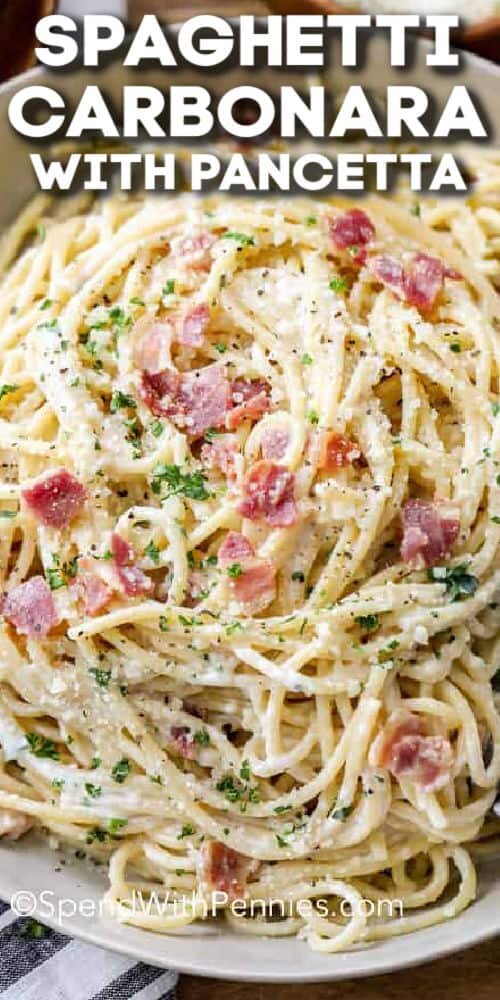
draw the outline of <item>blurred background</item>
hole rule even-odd
[[[264,15],[270,13],[326,13],[347,12],[340,5],[330,0],[58,0],[0,0],[0,81],[28,68],[33,63],[34,27],[39,18],[56,10],[75,16],[93,13],[112,13],[134,24],[146,13],[155,13],[170,21],[184,19],[196,13],[215,13],[226,16],[248,13]],[[500,63],[500,0],[456,0],[456,12],[461,8],[472,12],[463,28],[456,36],[456,44]],[[413,13],[433,10],[432,0],[408,0],[407,9]],[[386,9],[391,5],[381,0],[358,0],[364,11]],[[437,12],[448,9],[449,5],[445,0],[435,0],[434,8]],[[355,8],[356,0],[345,0],[351,13]],[[401,0],[395,0],[394,7],[401,10]],[[484,14],[494,10],[498,11],[485,18]]]

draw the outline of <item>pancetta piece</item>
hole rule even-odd
[[[112,596],[112,590],[93,568],[96,564],[92,559],[81,559],[78,563],[78,573],[71,586],[72,592],[80,602],[84,615],[95,616],[101,612],[109,602]]]
[[[331,433],[325,439],[324,446],[324,450],[320,467],[328,472],[334,472],[341,468],[350,465],[355,461],[361,457],[361,452],[357,444],[343,435],[338,433]]]
[[[202,271],[209,271],[212,263],[212,256],[211,252],[212,248],[217,241],[217,236],[209,231],[198,233],[182,238],[175,243],[173,249],[174,255],[184,260],[187,265],[193,270]]]
[[[236,562],[240,562],[253,556],[254,550],[250,542],[241,534],[237,532],[228,532],[218,551],[218,562],[220,566],[224,567]]]
[[[233,597],[249,612],[255,613],[263,609],[274,599],[276,592],[276,571],[272,564],[268,561],[255,556],[253,546],[244,536],[236,532],[229,532],[218,551],[218,563],[221,569],[228,571],[227,583]]]
[[[391,256],[385,255],[374,255],[369,258],[368,263],[368,267],[370,271],[380,282],[388,287],[397,294],[402,293],[404,273],[402,263]]]
[[[461,276],[457,271],[447,269],[441,260],[424,253],[415,253],[404,273],[403,282],[403,291],[405,300],[410,304],[425,312],[433,307],[438,296],[442,291],[446,277],[456,280],[461,280]]]
[[[401,709],[393,713],[370,751],[370,761],[373,765],[387,769],[397,778],[401,777],[410,779],[425,791],[437,791],[449,782],[453,756],[451,745],[442,735],[428,735],[424,720],[419,716]]]
[[[429,568],[449,555],[453,545],[459,535],[460,523],[458,510],[445,502],[411,499],[402,508],[403,536],[400,553],[404,562],[422,564]]]
[[[83,485],[69,472],[65,468],[49,473],[29,487],[22,489],[22,496],[25,503],[39,521],[45,525],[59,530],[67,527],[81,511],[87,498],[87,493]]]
[[[113,533],[111,539],[111,549],[116,573],[122,589],[127,596],[138,596],[150,593],[153,588],[153,583],[135,563],[135,551],[118,533]]]
[[[243,516],[253,520],[264,520],[273,527],[289,527],[296,522],[298,514],[294,496],[295,476],[284,467],[270,461],[262,460],[252,466],[245,478],[244,485],[244,495],[238,506],[238,510]]]
[[[247,613],[255,614],[265,608],[274,600],[276,593],[276,571],[268,561],[255,557],[243,564],[241,574],[229,580],[231,590],[236,601],[244,607]]]
[[[163,368],[164,364],[168,363],[172,344],[175,338],[175,326],[171,319],[155,319],[144,316],[135,323],[131,333],[134,342],[133,353],[134,362],[140,370],[152,373],[157,372]]]
[[[234,379],[231,384],[230,408],[226,417],[226,425],[228,430],[234,430],[245,420],[257,421],[267,412],[270,406],[269,393],[269,384],[263,379],[246,380],[242,379]]]
[[[280,461],[284,456],[288,448],[290,440],[288,430],[283,427],[268,427],[263,432],[261,438],[261,450],[263,459]]]
[[[201,858],[202,862],[201,873],[202,880],[208,892],[220,892],[226,894],[230,902],[243,897],[247,882],[248,876],[256,871],[259,863],[249,859],[221,843],[217,841],[204,841],[201,850]]]
[[[176,337],[177,341],[184,346],[195,348],[201,347],[203,344],[210,317],[209,306],[205,303],[201,303],[188,312],[180,323]]]
[[[462,276],[457,271],[447,268],[440,259],[419,251],[406,258],[404,263],[386,255],[375,255],[368,260],[368,267],[377,279],[391,289],[397,296],[425,313],[433,307],[444,286],[445,277],[454,280],[461,280]]]
[[[142,372],[140,393],[144,402],[155,415],[169,418],[181,429],[194,438],[200,437],[206,430],[223,426],[230,401],[230,389],[224,370],[220,365],[216,364],[190,372],[185,373],[169,370],[156,373]]]
[[[200,455],[201,460],[204,466],[209,469],[218,469],[227,476],[233,476],[235,469],[235,458],[238,451],[238,447],[234,435],[216,435],[210,443],[203,444]]]
[[[1,606],[1,611],[4,617],[16,630],[19,634],[34,638],[42,638],[49,634],[59,623],[59,619],[51,591],[43,576],[35,576],[11,590],[3,599]]]
[[[336,250],[349,252],[352,259],[358,265],[363,264],[367,256],[367,247],[372,241],[376,232],[375,227],[369,217],[362,209],[351,209],[336,217],[329,219],[329,235]]]

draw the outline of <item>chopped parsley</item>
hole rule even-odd
[[[308,411],[306,415],[308,420],[311,424],[315,425],[319,423],[319,417],[316,411],[312,409]]]
[[[91,769],[94,770],[99,768],[100,767],[102,762],[100,757],[95,755],[92,759],[91,764]]]
[[[131,317],[127,315],[121,307],[114,306],[109,311],[109,318],[114,326],[120,331],[123,331],[133,324]]]
[[[242,246],[255,246],[255,241],[254,237],[248,235],[243,233],[230,231],[223,234],[221,238],[227,240],[233,240],[237,242]]]
[[[355,621],[360,627],[364,631],[372,631],[378,628],[380,623],[377,614],[369,614],[367,615],[361,615],[355,617]]]
[[[20,928],[19,932],[22,937],[39,940],[45,938],[48,931],[46,927],[33,918],[26,919]]]
[[[45,573],[47,581],[51,590],[58,590],[68,585],[68,580],[76,578],[78,568],[78,557],[76,556],[61,565],[60,557],[56,554],[53,554],[53,566],[46,569]]]
[[[110,408],[110,413],[115,413],[121,409],[127,408],[132,409],[136,409],[137,405],[133,397],[124,393],[119,390],[116,390],[111,397]]]
[[[99,687],[107,688],[111,679],[111,670],[107,670],[100,668],[90,668],[89,672],[94,678]]]
[[[108,822],[108,829],[109,833],[112,837],[116,835],[118,831],[124,828],[127,824],[128,820],[121,818],[110,818]]]
[[[53,553],[52,556],[53,565],[48,567],[45,573],[47,578],[47,582],[51,590],[60,590],[60,587],[68,587],[68,580],[74,580],[78,570],[78,556],[75,556],[67,562],[61,563],[59,556]]]
[[[49,308],[53,305],[53,301],[51,299],[47,298],[40,304],[39,308],[42,312]]]
[[[257,804],[260,800],[260,794],[257,786],[251,786],[248,782],[250,778],[250,772],[249,763],[246,759],[241,766],[239,779],[230,774],[225,775],[217,782],[216,787],[217,791],[221,792],[228,801],[232,803],[239,803],[240,812],[245,812],[249,803]]]
[[[343,822],[346,820],[351,813],[353,808],[351,804],[350,806],[345,806],[334,809],[330,814],[331,818],[338,821]]]
[[[91,783],[85,783],[85,791],[87,795],[91,798],[95,799],[100,797],[102,793],[102,789],[101,786],[98,786]]]
[[[114,781],[120,784],[124,783],[127,777],[129,776],[131,769],[130,761],[126,758],[122,758],[112,767],[111,776]]]
[[[246,758],[242,763],[240,770],[240,776],[242,780],[246,781],[250,781],[250,769],[249,762]]]
[[[37,329],[58,330],[58,319],[55,317],[50,320],[45,321],[37,324]]]
[[[144,551],[144,555],[150,558],[155,565],[159,565],[160,555],[160,551],[152,539],[147,546]]]
[[[460,342],[457,341],[450,344],[450,350],[455,353],[461,353],[461,346]]]
[[[27,733],[26,736],[27,747],[36,757],[40,758],[56,760],[60,760],[60,755],[54,742],[37,733]]]
[[[17,511],[9,510],[5,509],[7,510],[1,510],[0,513],[0,519],[14,519],[17,515]]]
[[[497,417],[500,413],[500,403],[498,402],[492,402],[491,405],[492,413],[494,417]]]
[[[202,729],[196,731],[193,736],[194,742],[200,746],[210,746],[210,735],[206,729]]]
[[[19,386],[15,384],[2,384],[0,387],[0,402],[6,396],[18,390]]]
[[[86,843],[90,845],[95,841],[101,843],[106,840],[108,835],[107,832],[97,827],[89,829],[86,835]]]
[[[410,210],[410,214],[418,218],[422,217],[421,216],[421,207],[419,202],[415,202],[411,209]]]
[[[227,572],[228,576],[232,578],[236,578],[240,577],[243,573],[243,568],[241,564],[236,562],[227,567]]]
[[[340,294],[346,292],[348,289],[348,283],[346,279],[339,276],[336,276],[330,280],[329,285],[330,290]]]
[[[206,478],[201,471],[193,473],[184,473],[178,465],[167,465],[159,464],[152,471],[152,490],[156,495],[160,495],[164,498],[176,495],[182,495],[189,499],[198,500],[207,500],[210,495],[206,489],[205,484]]]
[[[229,636],[243,630],[244,627],[241,622],[235,621],[225,626],[225,635]]]
[[[161,421],[157,419],[151,423],[150,428],[152,435],[156,438],[160,437],[164,429],[164,425]]]
[[[211,443],[216,437],[221,435],[222,432],[216,428],[210,426],[205,432],[204,437],[207,443]]]
[[[46,573],[46,578],[50,588],[53,591],[60,589],[66,586],[66,581],[60,568],[56,564],[51,568],[47,568]]]
[[[435,582],[445,583],[447,593],[453,603],[465,597],[473,596],[478,588],[478,578],[467,572],[468,564],[463,563],[452,567],[433,567],[428,570],[427,574],[429,579]]]
[[[180,840],[186,837],[191,836],[196,832],[192,824],[183,824],[181,832],[176,839]]]
[[[399,641],[395,639],[387,644],[387,646],[380,650],[378,654],[378,663],[382,664],[392,659],[392,654],[399,646]]]
[[[214,345],[216,351],[220,354],[224,354],[227,350],[227,345],[226,345],[222,342],[216,342]]]
[[[301,359],[301,361],[302,365],[307,366],[311,365],[313,363],[313,359],[311,355],[307,353],[304,353]]]
[[[165,296],[171,295],[175,293],[175,279],[168,279],[162,289],[162,295]]]

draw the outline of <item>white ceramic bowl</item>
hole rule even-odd
[[[12,846],[0,841],[0,895],[8,901],[17,893],[17,900],[37,904],[31,913],[42,921],[71,935],[134,957],[143,962],[191,974],[234,980],[261,982],[313,982],[381,974],[419,964],[465,948],[500,932],[500,881],[498,860],[481,868],[478,896],[473,905],[455,919],[431,928],[339,954],[329,955],[312,952],[306,943],[293,938],[273,939],[235,935],[223,921],[192,926],[171,936],[165,936],[123,925],[99,914],[99,905],[105,885],[104,875],[88,862],[79,861],[71,854],[51,850],[41,838],[29,837]],[[57,908],[60,904],[65,915],[57,920]]]
[[[498,863],[490,863],[481,870],[478,898],[470,908],[452,921],[404,936],[332,956],[312,952],[305,943],[294,939],[270,939],[234,935],[223,922],[195,926],[168,937],[125,926],[99,915],[99,904],[105,885],[104,875],[91,865],[66,854],[67,862],[61,866],[62,852],[54,852],[41,838],[31,836],[12,846],[0,840],[0,896],[9,901],[15,893],[32,893],[37,897],[33,912],[39,919],[70,934],[132,956],[147,963],[211,977],[258,982],[308,982],[384,973],[428,961],[471,945],[500,932],[500,880]],[[36,69],[0,88],[0,120],[2,128],[2,155],[0,159],[0,226],[8,224],[34,191],[34,180],[28,157],[29,144],[14,134],[7,123],[7,104],[14,91],[29,81],[40,82],[40,72]],[[430,87],[430,77],[424,61],[425,43],[419,44],[411,73],[397,73],[388,67],[384,41],[374,40],[370,58],[362,72],[354,75],[342,70],[331,69],[335,89],[341,94],[349,83],[361,83],[374,89],[399,81]],[[500,129],[500,108],[493,103],[500,76],[498,69],[469,56],[458,81],[470,87],[488,110],[492,120]],[[117,95],[128,74],[118,66],[111,66],[101,73],[70,73],[51,79],[54,86],[67,95],[77,96],[84,82],[99,82],[109,93]],[[242,81],[241,71],[209,76],[209,86],[215,93]],[[141,74],[141,82],[167,86],[169,79],[168,71]],[[454,81],[446,74],[434,78],[432,85],[437,94],[446,91]],[[252,82],[272,88],[268,76],[252,72]],[[193,82],[193,73],[176,72],[175,83]],[[64,915],[58,920],[57,909],[62,900]]]

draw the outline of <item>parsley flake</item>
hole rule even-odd
[[[126,758],[122,758],[112,767],[111,776],[114,781],[120,784],[124,783],[127,777],[129,776],[131,769],[130,761]]]
[[[30,751],[35,756],[39,758],[56,760],[60,760],[60,755],[53,740],[46,738],[40,734],[36,733],[26,733],[27,746]]]

